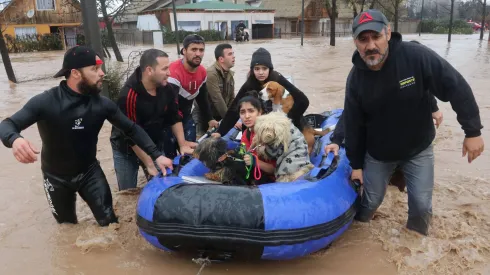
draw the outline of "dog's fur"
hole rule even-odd
[[[267,99],[271,100],[275,104],[281,104],[282,110],[287,115],[294,105],[294,101],[293,97],[289,94],[284,98],[283,97],[285,90],[285,88],[277,82],[273,81],[269,81],[262,86],[267,91]],[[311,154],[315,141],[315,135],[323,136],[330,132],[330,128],[322,131],[318,131],[314,129],[306,123],[304,123],[303,128],[299,129],[303,134],[307,142],[308,146],[308,153]]]
[[[260,158],[267,160],[275,157],[278,160],[275,173],[277,182],[291,182],[310,171],[314,167],[309,160],[309,156],[306,142],[300,132],[284,114],[279,112],[272,112],[258,117],[254,127],[255,136],[253,137],[251,148],[257,147],[257,153]],[[294,158],[294,162],[287,161]],[[284,173],[285,169],[289,172]]]
[[[211,171],[203,176],[207,179],[225,184],[244,185],[248,183],[245,180],[246,172],[244,164],[233,160],[231,157],[241,158],[240,157],[235,150],[227,150],[227,142],[221,138],[209,137],[200,142],[194,151],[193,156],[204,164]],[[220,158],[227,153],[230,157],[220,161]]]

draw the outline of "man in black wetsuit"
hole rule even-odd
[[[20,163],[34,163],[37,159],[38,150],[28,141],[21,136],[20,132],[33,124],[37,123],[42,142],[41,166],[47,200],[53,214],[58,223],[77,223],[76,208],[76,191],[86,201],[99,225],[106,226],[117,221],[112,204],[112,197],[108,183],[96,157],[98,134],[106,119],[120,129],[151,157],[164,172],[166,167],[172,168],[172,161],[162,155],[145,131],[130,120],[120,111],[116,104],[107,98],[99,95],[104,75],[101,66],[103,62],[91,48],[78,46],[67,51],[64,57],[63,68],[54,77],[66,76],[66,80],[61,81],[60,85],[31,98],[22,109],[0,123],[0,138],[5,146],[13,149],[13,154]]]

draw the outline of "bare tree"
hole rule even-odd
[[[454,8],[454,4],[455,0],[451,0],[450,18],[449,27],[448,38],[448,42],[451,42],[451,38],[453,25],[453,20]]]
[[[123,62],[123,59],[117,44],[112,27],[112,25],[114,21],[114,15],[110,17],[107,11],[107,0],[99,0],[100,5],[100,9],[103,15],[103,17],[107,30],[107,34],[109,42],[111,45],[113,49],[117,61],[122,62]],[[120,12],[123,8],[128,6],[123,4],[119,10],[116,10],[116,12]],[[128,0],[124,1],[128,2]]]
[[[8,79],[13,83],[17,83],[17,82],[14,71],[13,70],[6,43],[3,35],[3,31],[1,30],[2,26],[0,23],[0,51]]]
[[[375,5],[376,1],[377,0],[346,0],[346,2],[351,8],[353,12],[353,18],[354,18],[359,14],[363,12],[365,7],[369,4],[368,10],[369,9],[373,9]]]
[[[482,14],[482,18],[480,32],[480,40],[483,40],[485,27],[486,11],[486,0],[484,0],[482,4],[483,4]]]
[[[5,16],[2,12],[4,10],[0,10],[0,51],[8,79],[13,83],[17,83],[16,77],[13,69],[9,55],[8,49],[4,38],[3,33],[6,29],[7,25],[6,17]],[[4,9],[9,3],[10,2],[0,0],[0,6]]]
[[[399,13],[401,4],[405,1],[403,0],[388,0],[386,1],[374,0],[373,3],[375,2],[386,12],[392,15],[393,16],[394,26],[394,32],[398,32]]]
[[[338,17],[338,13],[336,0],[326,0],[326,7],[327,13],[330,19],[330,44],[331,46],[335,46],[336,24],[336,18]]]

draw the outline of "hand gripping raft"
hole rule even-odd
[[[186,177],[201,176],[209,170],[197,160],[193,159],[180,169],[178,176],[156,177],[145,186],[140,196],[137,207],[137,224],[143,237],[154,246],[166,251],[181,252],[189,252],[199,257],[207,257],[221,260],[234,258],[284,260],[305,256],[328,246],[347,230],[353,219],[358,196],[355,188],[349,179],[351,170],[343,148],[339,151],[339,158],[334,158],[331,154],[325,157],[323,148],[330,142],[330,133],[318,140],[311,158],[316,167],[309,173],[292,183],[273,183],[256,186],[229,186],[211,183],[193,183]],[[321,123],[322,128],[331,127],[336,123],[341,112],[325,114],[327,118]],[[230,148],[240,144],[230,140]]]

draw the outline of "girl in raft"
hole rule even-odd
[[[303,135],[284,113],[276,112],[272,112],[262,116],[262,105],[260,100],[253,96],[246,96],[238,102],[240,117],[243,123],[247,128],[243,133],[241,142],[245,145],[245,149],[252,152],[254,159],[248,154],[244,156],[245,165],[248,167],[252,166],[255,171],[255,165],[257,162],[261,170],[269,176],[267,177],[261,177],[271,179],[266,182],[290,182],[295,180],[309,171],[314,168],[309,159],[307,143]]]
[[[257,91],[251,91],[238,102],[239,116],[243,124],[247,129],[242,133],[241,143],[244,144],[246,152],[251,151],[251,147],[252,141],[255,135],[254,129],[255,123],[258,117],[261,116],[264,111],[263,104],[257,97]],[[251,168],[251,171],[255,171],[256,167],[258,166],[262,175],[255,183],[258,184],[275,181],[274,172],[276,163],[274,158],[272,158],[265,160],[257,156],[256,150],[252,150],[253,158],[248,154],[244,156],[244,161],[246,166]]]
[[[234,99],[225,116],[221,122],[217,132],[212,135],[216,137],[222,136],[229,132],[234,126],[239,118],[239,106],[238,102],[250,92],[248,91],[261,91],[264,84],[270,81],[274,81],[277,82],[287,90],[294,100],[293,106],[287,115],[298,129],[302,129],[305,122],[303,120],[303,116],[306,110],[309,106],[309,101],[305,94],[290,82],[281,74],[274,70],[270,53],[265,48],[260,48],[253,53],[251,61],[250,70],[246,81],[242,86]],[[272,108],[263,109],[265,113],[272,111]],[[257,98],[259,98],[259,94],[255,93]],[[241,128],[244,130],[245,126]]]

